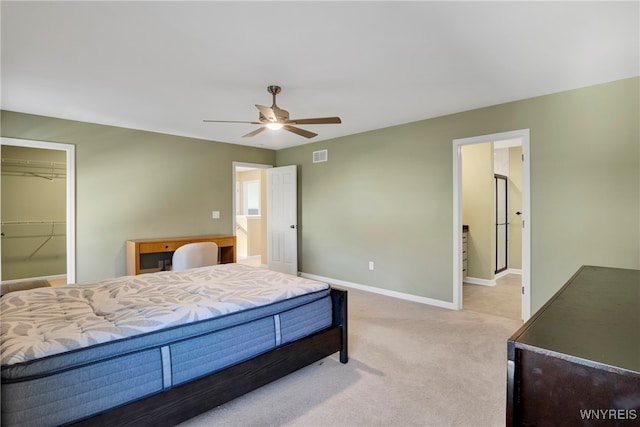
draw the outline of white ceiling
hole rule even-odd
[[[269,2],[204,2],[21,2],[1,1],[2,109],[275,149],[307,143],[639,75],[639,2],[393,2]],[[320,134],[311,140],[284,131],[266,131],[252,138],[240,137],[255,129],[256,125],[202,123],[203,119],[255,121],[259,115],[253,104],[272,105],[266,87],[271,84],[283,86],[277,104],[290,112],[292,118],[341,116],[343,124],[299,126]]]

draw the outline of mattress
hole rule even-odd
[[[177,272],[164,272],[119,278],[96,283],[19,291],[3,296],[1,300],[2,320],[1,368],[2,380],[2,425],[58,425],[82,419],[116,406],[151,395],[246,360],[330,326],[332,321],[330,290],[329,285],[316,281],[237,264],[225,264]]]

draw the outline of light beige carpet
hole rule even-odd
[[[349,341],[350,360],[348,364],[340,364],[336,356],[332,356],[181,424],[185,427],[223,426],[504,426],[506,391],[506,339],[521,326],[521,322],[497,316],[468,311],[453,311],[355,290],[349,290]]]

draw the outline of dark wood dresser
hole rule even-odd
[[[547,303],[508,340],[507,383],[507,426],[640,426],[640,270],[583,266]]]

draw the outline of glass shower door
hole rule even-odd
[[[508,179],[506,176],[494,174],[495,189],[496,215],[495,236],[496,234],[496,265],[495,274],[499,273],[507,269],[508,225],[508,216],[507,191]]]

